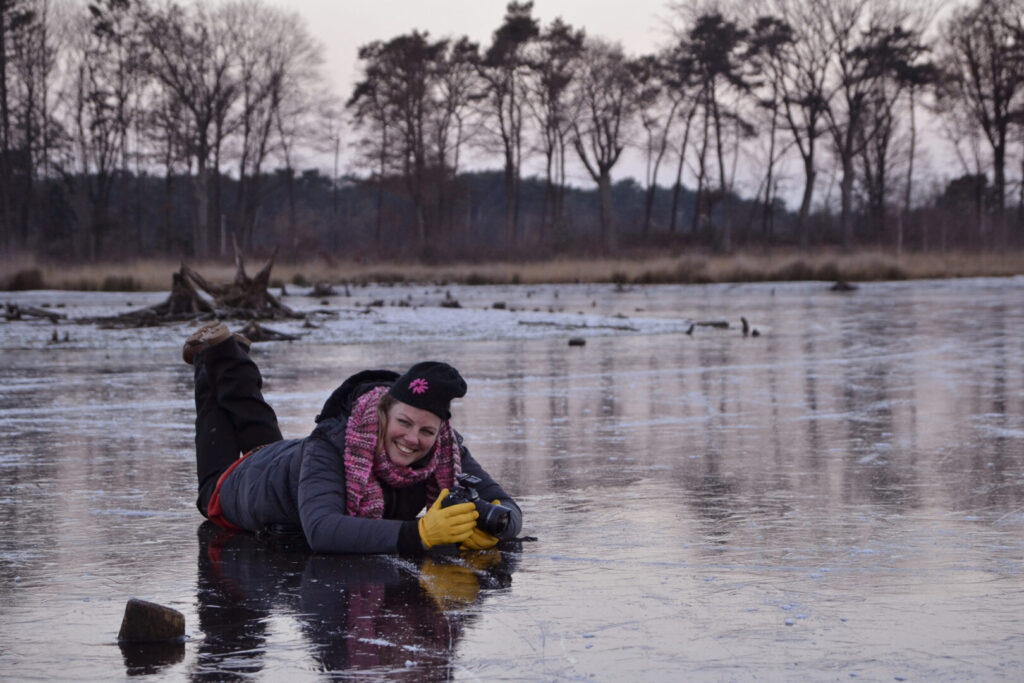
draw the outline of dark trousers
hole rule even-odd
[[[197,507],[204,516],[219,477],[243,454],[257,447],[282,439],[275,412],[263,398],[261,374],[245,348],[232,337],[224,342],[202,352],[195,358],[196,448],[198,489]]]

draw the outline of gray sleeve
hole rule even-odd
[[[346,512],[346,487],[343,457],[330,442],[312,435],[304,443],[298,490],[298,506],[302,528],[310,548],[315,552],[359,554],[394,553],[399,550],[399,536],[403,523],[399,520],[369,519],[350,516]]]
[[[503,505],[511,509],[509,527],[498,537],[503,540],[513,539],[520,533],[522,526],[522,512],[516,502],[503,489],[483,468],[473,457],[466,447],[462,445],[462,454],[461,463],[463,472],[473,475],[481,479],[481,484],[475,488],[482,499],[488,502],[498,499]]]

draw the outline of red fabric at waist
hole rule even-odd
[[[209,520],[226,529],[234,531],[242,531],[243,529],[232,523],[224,516],[220,500],[220,491],[223,484],[231,473],[247,458],[254,453],[262,448],[262,446],[249,451],[237,460],[220,475],[217,482],[208,504],[207,511],[207,515]]]

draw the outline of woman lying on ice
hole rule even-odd
[[[466,382],[452,366],[437,362],[418,363],[401,376],[386,370],[366,370],[347,379],[327,400],[309,437],[283,441],[274,411],[261,395],[262,379],[243,339],[218,322],[200,328],[184,343],[183,357],[195,370],[196,441],[199,512],[228,529],[259,531],[269,528],[301,530],[313,551],[331,553],[419,553],[432,546],[459,543],[463,549],[482,550],[519,534],[522,511],[462,445],[462,438],[450,425],[449,401],[466,395]],[[467,502],[441,507],[461,472],[480,479],[472,485],[483,501],[493,501],[508,523],[493,535],[477,527],[478,509],[491,510],[487,505]]]

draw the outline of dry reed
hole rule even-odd
[[[825,250],[804,253],[790,250],[742,251],[728,256],[695,252],[674,256],[647,253],[618,258],[560,258],[541,261],[433,264],[410,262],[277,262],[272,273],[275,284],[311,284],[315,282],[420,282],[477,284],[599,282],[644,283],[691,283],[814,280],[877,281],[881,280],[1024,275],[1024,251],[904,253],[901,257],[879,251],[844,252]],[[160,291],[169,289],[172,273],[178,269],[178,262],[157,259],[97,264],[59,264],[9,256],[0,260],[0,287],[11,289],[139,290]],[[226,262],[192,263],[210,282],[229,282],[234,276],[234,264]],[[261,264],[253,259],[249,267],[250,276]]]

